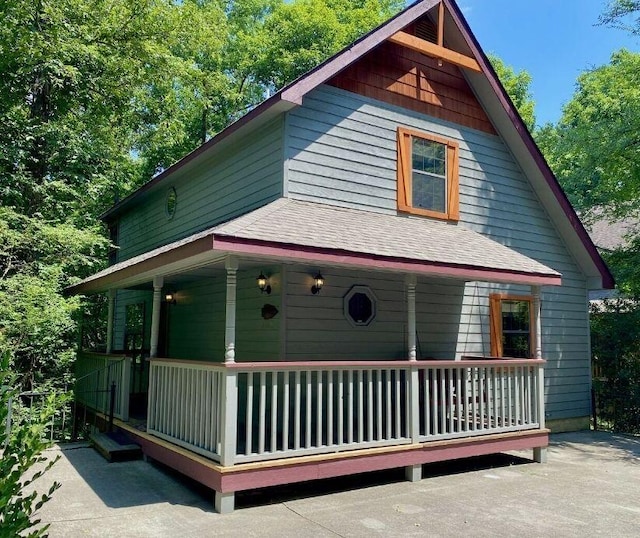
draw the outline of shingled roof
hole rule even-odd
[[[322,260],[346,267],[364,267],[383,270],[403,270],[420,274],[476,280],[530,284],[559,285],[562,274],[538,262],[480,234],[462,227],[435,220],[370,212],[282,198],[238,218],[116,264],[69,288],[71,294],[100,291],[130,275],[161,268],[179,260],[197,259],[209,255],[210,259],[232,253],[248,256],[314,263]]]

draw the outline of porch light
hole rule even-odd
[[[271,292],[271,286],[267,284],[267,276],[266,278],[262,272],[261,272],[259,276],[257,278],[257,283],[261,293],[265,293],[270,294]]]
[[[170,291],[165,294],[165,299],[166,303],[171,304],[176,304],[176,301],[175,292]]]
[[[314,278],[314,284],[311,288],[311,291],[314,295],[318,293],[322,288],[324,284],[324,279],[320,272],[318,272],[316,276]]]

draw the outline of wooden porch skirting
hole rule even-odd
[[[365,449],[354,451],[306,456],[241,464],[225,467],[197,454],[134,428],[128,424],[116,420],[117,426],[128,433],[142,448],[144,455],[164,464],[220,493],[234,492],[265,487],[355,474],[360,473],[491,454],[507,451],[548,447],[549,429],[539,429],[450,440],[434,441],[417,444]]]

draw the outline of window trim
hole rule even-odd
[[[377,319],[377,298],[376,296],[369,286],[361,285],[353,285],[345,295],[343,299],[343,312],[346,319],[353,327],[368,327]],[[365,321],[359,322],[352,317],[349,311],[349,303],[352,297],[358,293],[366,295],[371,303],[372,311],[370,317]]]
[[[502,321],[502,310],[501,306],[503,301],[525,301],[529,303],[529,358],[534,358],[534,352],[536,345],[535,338],[533,312],[533,297],[530,295],[518,295],[502,293],[495,293],[489,295],[490,309],[490,333],[491,355],[498,358],[504,358],[502,339],[503,334]]]
[[[403,127],[398,127],[397,132],[397,200],[398,210],[403,212],[453,221],[459,221],[459,146],[457,142],[431,134]],[[442,144],[446,146],[447,170],[446,184],[447,204],[446,212],[442,212],[420,208],[412,207],[412,139],[415,137]]]

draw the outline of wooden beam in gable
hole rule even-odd
[[[446,61],[452,64],[478,72],[481,72],[481,68],[475,59],[439,45],[432,43],[402,31],[400,31],[388,38],[388,41],[432,57]]]

